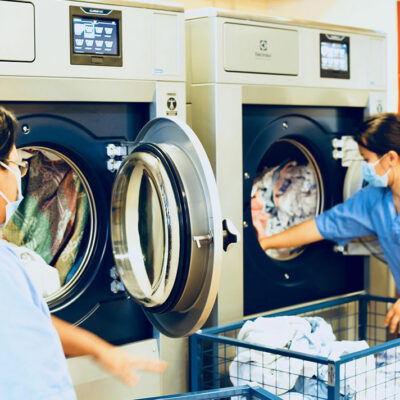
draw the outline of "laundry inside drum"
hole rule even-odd
[[[89,185],[82,172],[70,159],[63,154],[49,148],[35,147],[19,149],[20,158],[29,162],[29,170],[22,180],[22,190],[24,198],[8,223],[1,231],[2,240],[6,240],[20,259],[34,283],[47,301],[54,300],[71,290],[87,265],[91,251],[94,232],[93,226],[94,202]]]
[[[317,164],[311,152],[302,144],[294,139],[281,139],[271,146],[264,156],[258,168],[256,176],[253,182],[251,204],[252,221],[259,241],[266,237],[279,233],[318,215],[321,211],[323,189],[321,175]],[[305,250],[302,246],[297,248],[269,249],[265,252],[271,258],[284,261],[297,257]]]

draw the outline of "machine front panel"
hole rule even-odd
[[[245,15],[241,21],[236,14],[232,19],[226,13],[213,19],[207,15],[207,10],[191,19],[188,12],[186,25],[189,32],[191,67],[190,79],[192,84],[223,83],[257,85],[286,86],[304,88],[335,89],[340,88],[352,91],[363,90],[386,91],[386,35],[377,32],[325,25],[316,26],[302,21],[287,21],[277,18],[252,19]],[[277,40],[278,49],[274,48]]]
[[[1,25],[4,30],[3,38],[13,37],[12,46],[10,40],[2,39],[0,49],[1,75],[32,77],[86,78],[125,79],[144,81],[185,81],[185,69],[184,48],[182,39],[184,35],[183,10],[177,7],[176,11],[160,9],[153,3],[153,9],[126,5],[99,4],[74,1],[32,0],[31,2],[9,1],[1,0],[0,5]]]
[[[226,23],[224,26],[224,69],[231,72],[288,75],[298,75],[298,43],[299,39],[297,30],[269,28],[260,26],[251,26],[239,24]],[[284,47],[281,43],[285,43]]]

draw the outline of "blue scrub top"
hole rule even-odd
[[[48,307],[34,286],[19,260],[4,241],[0,241],[0,388],[0,399],[15,400],[25,399],[34,400],[75,400],[76,398],[58,334],[52,324]]]
[[[388,187],[384,188],[371,186],[368,186],[361,190],[344,202],[317,216],[315,221],[320,234],[326,239],[336,242],[342,245],[356,238],[375,234],[378,238],[385,257],[393,275],[398,290],[400,290],[400,217],[397,213],[394,204],[392,190]]]

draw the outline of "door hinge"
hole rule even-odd
[[[362,161],[363,159],[359,152],[358,145],[355,141],[352,136],[342,136],[341,138],[337,138],[333,139],[332,143],[333,147],[333,158],[337,160],[341,160],[342,167],[347,167],[351,165],[352,162],[357,161]]]
[[[124,158],[126,158],[129,152],[129,148],[128,145],[122,144],[117,144],[119,145],[113,144],[111,143],[106,146],[107,158],[107,169],[111,172],[117,172],[120,167]]]
[[[119,293],[120,292],[124,292],[125,290],[125,288],[120,278],[120,276],[118,272],[117,273],[117,269],[114,265],[110,270],[110,276],[112,279],[110,286],[110,290],[115,294]]]

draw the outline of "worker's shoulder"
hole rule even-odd
[[[368,185],[360,190],[358,193],[358,197],[366,202],[366,204],[373,207],[377,205],[377,201],[381,205],[381,202],[385,197],[386,196],[391,193],[391,189],[387,187],[377,187],[372,185]]]
[[[15,253],[12,249],[8,242],[2,239],[0,239],[0,257],[13,257],[17,258],[16,254]]]
[[[18,257],[14,252],[7,244],[7,243],[0,239],[0,285],[2,286],[6,285],[9,287],[22,286],[20,284],[26,280],[26,273],[25,273]]]
[[[8,242],[4,240],[0,240],[0,262],[4,262],[6,261],[9,263],[16,262],[14,263],[19,263],[19,259],[15,252],[12,250],[11,246],[9,246]]]

